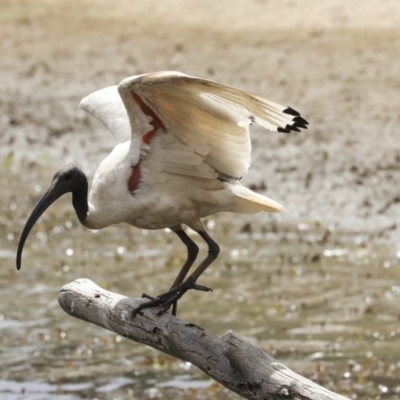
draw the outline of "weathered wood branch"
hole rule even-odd
[[[131,311],[145,299],[130,298],[104,290],[88,279],[80,279],[62,287],[58,300],[64,311],[75,317],[100,326],[136,342],[142,343],[180,359],[191,363],[203,371],[209,376],[229,389],[247,399],[262,400],[349,400],[322,387],[295,373],[258,348],[231,333],[220,338],[196,325],[181,320],[167,313],[157,317],[157,309],[145,309],[132,320]]]

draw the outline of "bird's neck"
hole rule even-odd
[[[85,175],[81,184],[77,189],[72,192],[72,203],[78,218],[80,222],[84,225],[86,224],[86,218],[89,210],[88,201],[88,181]]]

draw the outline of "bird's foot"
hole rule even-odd
[[[173,315],[176,315],[176,305],[178,300],[189,290],[196,290],[208,292],[213,290],[208,287],[196,284],[192,278],[188,278],[185,282],[160,295],[155,298],[143,293],[142,297],[150,299],[149,301],[141,304],[132,311],[132,319],[142,310],[146,308],[155,307],[162,307],[157,313],[158,316],[161,315],[169,309],[173,304]]]
[[[171,290],[157,297],[162,300],[161,306],[161,310],[157,312],[158,316],[163,314],[165,312],[173,305],[172,315],[176,316],[177,302],[188,290],[195,290],[209,292],[213,290],[208,287],[196,284],[192,279],[189,278],[184,282]]]

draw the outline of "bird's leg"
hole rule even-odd
[[[140,310],[155,306],[161,306],[162,308],[159,313],[160,315],[167,310],[170,306],[176,302],[190,289],[204,291],[211,291],[210,288],[195,284],[198,278],[217,257],[219,253],[219,245],[203,230],[197,232],[206,242],[208,245],[208,252],[207,256],[187,279],[182,283],[175,285],[179,278],[183,280],[191,266],[184,268],[188,262],[186,262],[175,281],[171,289],[167,292],[148,302],[140,304],[140,305],[132,311],[132,319]]]
[[[190,268],[193,264],[197,257],[199,250],[198,246],[195,243],[185,232],[181,227],[179,230],[173,230],[181,240],[187,247],[187,258],[179,273],[171,287],[171,290],[177,286],[182,283],[188,272]]]
[[[201,275],[208,267],[217,257],[219,253],[220,249],[217,243],[203,230],[197,232],[206,242],[208,245],[208,252],[207,256],[200,264],[190,276],[182,283],[177,286],[173,287],[173,289],[158,297],[160,298],[165,296],[165,301],[161,304],[163,308],[159,313],[160,314],[164,312],[164,310],[169,308],[171,304],[175,304],[189,289],[204,291],[212,291],[212,289],[205,286],[200,285],[196,284],[197,280]]]
[[[170,229],[176,234],[187,247],[187,258],[175,280],[170,289],[171,290],[177,286],[183,281],[187,274],[197,257],[199,251],[198,247],[192,239],[186,234],[181,225],[179,225]],[[177,302],[173,303],[172,315],[176,316],[177,306]],[[154,300],[155,298],[143,292],[142,298],[146,298],[150,300]]]
[[[178,286],[178,285],[182,283],[187,274],[197,257],[199,250],[198,246],[195,243],[184,231],[180,225],[179,229],[173,230],[181,240],[185,244],[187,248],[187,258],[185,262],[175,280],[170,289],[171,290]],[[173,302],[172,315],[176,316],[177,308],[177,301]]]

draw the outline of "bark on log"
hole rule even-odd
[[[258,400],[350,400],[324,388],[297,374],[261,350],[233,334],[229,333],[220,338],[198,326],[181,320],[167,313],[157,317],[157,308],[144,310],[132,320],[131,311],[140,303],[147,300],[139,298],[130,298],[104,290],[88,279],[79,279],[62,287],[58,299],[60,304],[65,312],[75,317],[102,327],[134,341],[144,344],[197,366],[209,376],[229,389],[247,399]]]

